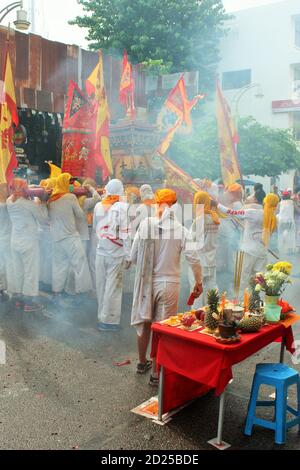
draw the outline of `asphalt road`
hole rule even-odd
[[[211,394],[199,399],[176,415],[168,425],[160,426],[146,419],[133,414],[130,410],[157,393],[148,384],[148,376],[138,376],[135,372],[137,360],[135,331],[129,327],[131,296],[125,293],[123,305],[122,331],[118,333],[101,333],[96,330],[96,302],[92,299],[82,307],[70,307],[57,311],[46,310],[43,314],[27,315],[14,311],[0,317],[0,338],[5,341],[7,350],[7,364],[0,366],[0,449],[7,449],[150,449],[175,450],[188,449],[212,449],[206,442],[216,436],[218,412],[218,399]],[[228,391],[223,438],[232,445],[231,449],[300,449],[300,442],[296,427],[288,432],[287,444],[283,446],[274,445],[273,431],[256,428],[252,438],[246,438],[242,433],[255,364],[263,361],[278,362],[280,345],[274,343],[234,368],[234,380]],[[289,299],[300,309],[299,281],[295,281],[288,295]],[[116,367],[113,363],[131,359],[131,365]],[[295,392],[289,395],[289,402],[295,405]],[[184,284],[182,298],[187,299],[188,289]],[[293,365],[287,354],[287,363],[300,370],[300,365]],[[295,328],[296,338],[300,339],[300,326]]]

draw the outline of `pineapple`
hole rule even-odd
[[[257,316],[252,316],[246,317],[246,316],[239,322],[238,327],[242,332],[256,332],[260,329],[261,325],[261,319]]]
[[[253,290],[250,297],[249,302],[249,310],[252,312],[259,311],[261,307],[261,301],[259,293],[254,290]]]
[[[218,320],[212,315],[218,315],[218,306],[220,299],[219,293],[217,289],[213,289],[209,291],[208,290],[207,299],[209,309],[206,314],[204,324],[205,322],[205,327],[209,330],[213,331],[217,329],[218,325]]]
[[[249,301],[249,311],[253,312],[258,311],[260,311],[261,305],[261,301],[259,291],[258,293],[255,289],[256,286],[255,279],[251,279],[250,283],[251,289],[251,295]]]

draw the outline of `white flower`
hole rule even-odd
[[[257,284],[255,288],[256,293],[257,292],[260,292],[262,290],[262,286],[259,284]]]

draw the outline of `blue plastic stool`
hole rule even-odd
[[[284,444],[286,439],[286,430],[298,424],[300,434],[300,378],[298,372],[284,364],[279,363],[277,364],[257,364],[253,381],[244,434],[248,436],[252,436],[252,431],[253,425],[258,425],[270,429],[275,430],[275,443],[280,444]],[[255,415],[256,406],[275,406],[275,421],[271,422],[263,419],[257,418]],[[267,385],[274,386],[276,390],[276,396],[275,400],[269,401],[258,401],[259,388],[262,384]],[[297,385],[297,411],[287,405],[288,387],[295,384]],[[286,423],[286,414],[288,410],[295,418]]]

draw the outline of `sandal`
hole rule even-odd
[[[150,377],[149,384],[150,386],[154,387],[158,387],[159,385],[159,378],[157,377],[155,377],[151,375]]]
[[[148,360],[147,359],[146,363],[139,363],[137,364],[137,368],[136,372],[139,374],[145,374],[150,368],[151,370],[152,365],[152,361]]]

